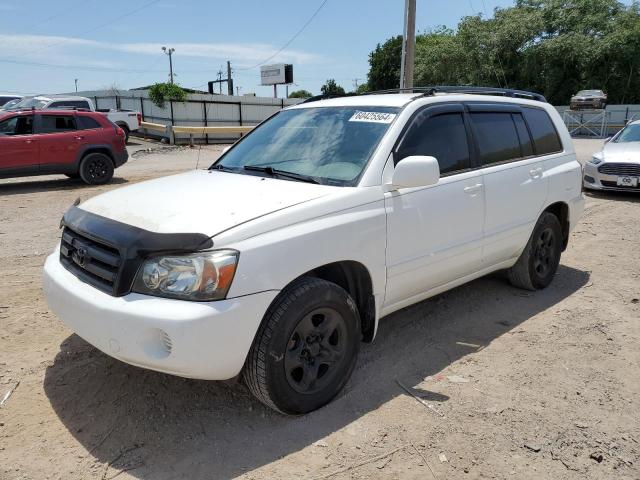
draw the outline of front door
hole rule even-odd
[[[36,121],[36,128],[37,138],[40,145],[40,160],[41,170],[45,171],[49,170],[56,171],[65,166],[70,167],[76,162],[81,149],[85,142],[85,138],[83,132],[77,130],[75,115],[70,114],[42,114],[37,116]]]
[[[394,156],[396,164],[411,155],[426,155],[435,157],[439,162],[441,177],[438,184],[426,187],[404,188],[384,194],[387,217],[387,288],[385,298],[385,309],[390,310],[416,300],[426,292],[481,270],[484,215],[484,185],[482,171],[472,168],[471,153],[471,138],[463,107],[459,105],[441,105],[426,108],[416,113]]]
[[[15,174],[36,173],[38,169],[39,157],[38,145],[33,134],[33,115],[15,115],[0,122],[0,174]]]

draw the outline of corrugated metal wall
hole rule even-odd
[[[185,126],[217,126],[256,125],[286,106],[300,103],[301,99],[280,99],[260,97],[199,94],[189,94],[186,102],[167,102],[163,108],[157,107],[148,97],[148,91],[104,91],[88,91],[69,94],[83,96],[91,98],[99,109],[116,108],[135,110],[141,112],[145,121],[159,124]],[[235,140],[237,136],[204,135],[199,137],[210,142],[215,142]]]

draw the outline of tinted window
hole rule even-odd
[[[487,165],[516,159],[521,157],[520,144],[513,119],[511,113],[505,112],[481,112],[477,113],[471,113],[471,119],[476,133],[479,150],[480,158],[483,165]]]
[[[41,125],[39,133],[51,133],[69,131],[76,130],[76,124],[73,116],[69,115],[41,115]]]
[[[531,156],[534,154],[532,141],[528,130],[523,118],[521,114],[513,114],[513,119],[515,124],[519,139],[521,147],[521,151],[522,157],[526,157]]]
[[[408,156],[415,155],[433,156],[437,159],[440,167],[441,174],[470,168],[469,150],[463,117],[461,113],[450,113],[429,117],[427,111],[416,117],[402,143],[397,155],[397,161]]]
[[[33,116],[29,115],[25,115],[21,116],[15,116],[7,119],[0,122],[0,134],[9,135],[27,135],[33,133]]]
[[[562,145],[556,130],[548,114],[543,109],[526,107],[523,111],[533,139],[537,156],[541,155],[562,151]]]
[[[90,109],[88,102],[86,101],[62,100],[64,101],[57,101],[50,104],[48,108],[59,108],[63,107],[80,108]]]
[[[98,121],[90,117],[86,116],[78,116],[76,120],[77,120],[79,130],[80,129],[92,129],[101,128],[101,126]]]

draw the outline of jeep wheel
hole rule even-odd
[[[80,166],[79,173],[82,180],[86,183],[92,185],[100,185],[105,184],[110,181],[114,173],[114,165],[111,159],[107,155],[100,153],[91,153],[82,159]]]
[[[517,287],[530,290],[543,289],[550,284],[557,270],[560,260],[562,248],[562,232],[559,220],[555,215],[546,212],[541,215],[525,248],[515,265],[508,270],[508,276],[511,284]]]
[[[346,291],[334,283],[315,278],[305,277],[295,282],[281,292],[267,312],[248,355],[243,374],[246,383],[251,392],[264,404],[280,412],[288,414],[302,414],[315,410],[332,400],[342,389],[351,375],[355,366],[360,342],[360,318],[354,301]]]

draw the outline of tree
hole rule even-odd
[[[166,101],[174,101],[183,102],[187,99],[187,94],[177,83],[155,83],[149,90],[149,97],[154,104],[163,109]]]
[[[371,91],[399,88],[402,45],[402,36],[397,36],[389,39],[382,45],[378,44],[375,49],[369,55],[369,59],[370,69],[368,75],[368,85]]]
[[[345,91],[343,87],[337,85],[334,79],[328,79],[325,83],[321,88],[322,95],[333,96],[345,95]]]
[[[289,94],[289,98],[309,98],[313,96],[313,94],[306,90],[302,89],[300,90],[294,91]]]
[[[416,39],[415,85],[420,86],[443,84],[507,87],[537,91],[544,94],[552,104],[567,104],[571,95],[581,89],[603,89],[609,94],[609,103],[640,103],[640,6],[637,2],[627,6],[616,0],[517,0],[513,7],[495,10],[493,18],[484,18],[480,15],[463,17],[454,31],[443,27],[420,34]],[[369,86],[372,90],[398,88],[402,39],[399,35],[377,45],[369,56]]]

